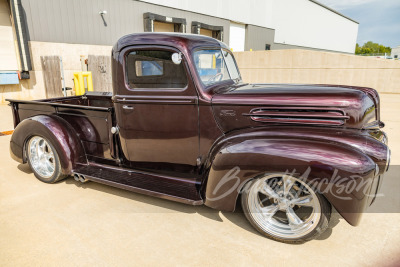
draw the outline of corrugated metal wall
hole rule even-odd
[[[131,0],[28,0],[21,0],[24,11],[26,15],[30,38],[30,41],[39,41],[50,42],[83,44],[112,45],[122,36],[131,33],[140,32],[144,32],[143,19],[143,13],[150,12],[165,16],[174,17],[185,18],[187,22],[187,32],[190,33],[191,25],[192,21],[198,21],[206,24],[224,27],[224,42],[229,43],[229,21],[227,20],[166,7]],[[107,26],[105,26],[99,12],[104,10],[108,13],[104,16]]]

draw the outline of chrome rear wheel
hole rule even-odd
[[[29,140],[28,149],[28,156],[30,160],[31,166],[37,174],[44,178],[49,178],[54,175],[55,169],[55,164],[54,153],[52,149],[48,143],[44,138],[38,136],[34,136]]]
[[[330,206],[326,199],[313,190],[306,182],[294,177],[286,175],[268,175],[256,180],[251,181],[245,190],[242,195],[242,205],[247,217],[256,229],[272,239],[290,243],[307,241],[310,237],[320,233],[322,227],[326,229],[330,214]]]
[[[32,136],[28,141],[26,147],[27,156],[29,165],[37,178],[42,181],[48,183],[53,183],[66,176],[61,174],[59,158],[57,152],[49,141],[43,137],[39,136]]]

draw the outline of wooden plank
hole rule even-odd
[[[93,84],[94,91],[108,92],[112,92],[112,84],[111,61],[111,56],[106,56],[88,55],[88,70],[92,72]]]
[[[59,56],[41,56],[41,62],[43,74],[44,84],[47,98],[62,97],[63,95],[62,90],[61,77],[61,73]]]

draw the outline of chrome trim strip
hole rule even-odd
[[[385,167],[385,171],[388,171],[390,164],[391,155],[391,151],[388,147],[387,152],[386,163]]]

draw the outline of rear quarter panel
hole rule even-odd
[[[27,162],[26,153],[26,143],[31,137],[37,135],[46,138],[55,148],[60,159],[62,173],[69,175],[77,164],[87,164],[87,162],[84,149],[81,142],[73,128],[69,126],[66,121],[56,116],[43,115],[39,115],[24,120],[16,127],[10,141],[10,153],[12,158],[22,163]]]
[[[29,101],[30,103],[11,102],[14,118],[15,127],[21,122],[26,119],[44,115],[62,118],[73,130],[80,140],[84,148],[85,152],[89,157],[98,158],[113,159],[115,152],[112,145],[113,143],[113,137],[110,130],[113,125],[113,115],[112,108],[94,109],[92,110],[85,107],[87,106],[75,106],[71,107],[67,105],[57,105],[57,103],[44,105],[35,103],[34,101]]]

